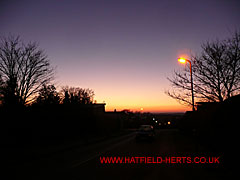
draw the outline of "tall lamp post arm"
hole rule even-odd
[[[189,61],[190,69],[190,75],[191,87],[192,101],[192,111],[195,111],[194,102],[194,96],[193,87],[193,83],[192,70],[192,64],[190,60],[187,60],[188,63]]]
[[[191,87],[192,101],[192,111],[195,111],[194,103],[194,99],[193,84],[192,69],[192,64],[190,60],[184,58],[180,58],[177,60],[181,63],[186,64],[184,63],[188,62],[190,66],[190,75]]]

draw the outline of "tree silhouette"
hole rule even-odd
[[[50,82],[53,78],[53,70],[47,57],[43,51],[38,49],[38,45],[32,42],[25,44],[21,41],[19,37],[10,36],[7,38],[2,38],[0,44],[0,68],[1,86],[1,90],[2,104],[13,105],[19,104],[24,105],[32,100],[43,84]]]
[[[239,94],[240,86],[240,32],[236,32],[232,37],[221,41],[217,40],[212,42],[208,42],[202,45],[202,51],[200,55],[194,56],[191,57],[192,62],[194,93],[195,98],[199,101],[217,102],[221,102],[230,97],[234,95]],[[171,83],[174,90],[166,92],[169,96],[177,100],[181,103],[191,105],[191,91],[190,72],[188,66],[182,71],[175,71],[173,77],[168,79]]]
[[[63,104],[70,104],[70,100],[68,91],[64,91],[64,95]]]
[[[63,104],[89,104],[93,103],[93,101],[94,95],[95,95],[93,90],[89,89],[85,89],[77,87],[70,87],[66,86],[62,88],[62,94],[64,94],[63,100]]]
[[[41,105],[54,105],[59,104],[60,100],[60,98],[57,91],[56,90],[55,86],[53,85],[45,85],[45,83],[39,91],[39,94],[37,98],[35,103]]]

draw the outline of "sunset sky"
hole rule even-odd
[[[55,83],[58,88],[67,85],[93,89],[96,95],[95,100],[106,103],[106,110],[116,110],[128,109],[140,111],[140,107],[146,112],[182,112],[191,109],[180,104],[163,93],[171,87],[166,77],[170,77],[175,69],[185,68],[176,61],[179,56],[200,53],[202,43],[208,40],[222,39],[228,37],[236,30],[240,30],[240,0],[234,0],[110,0],[0,0],[0,36],[19,35],[26,42],[37,41],[40,48],[44,49],[53,66],[56,67],[56,76]]]

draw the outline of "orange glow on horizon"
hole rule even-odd
[[[115,106],[107,105],[106,103],[106,111],[112,111],[116,110],[119,111],[126,110],[126,109],[131,111],[134,112],[142,112],[159,113],[168,113],[181,112],[185,112],[190,110],[192,108],[184,106],[180,105],[169,105],[163,106],[165,105],[159,106],[152,106],[146,107],[148,106],[141,108],[133,106]]]
[[[164,113],[179,112],[185,112],[191,109],[189,108],[191,107],[184,106],[180,104],[166,95],[158,91],[153,89],[153,90],[149,88],[148,90],[140,91],[143,89],[136,91],[132,92],[130,91],[126,91],[127,87],[122,87],[120,90],[120,88],[113,92],[110,92],[110,89],[106,89],[106,92],[102,91],[104,93],[95,93],[97,94],[95,98],[97,100],[97,104],[98,103],[106,102],[105,110],[108,111],[112,111],[117,110],[115,111],[129,110],[133,112],[145,112],[156,113],[160,112]],[[151,94],[151,96],[144,96],[141,94]],[[121,93],[125,91],[128,92],[127,94],[123,93]],[[107,94],[109,95],[105,95],[105,93]]]

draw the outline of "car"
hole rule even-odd
[[[136,134],[136,140],[144,139],[149,140],[153,140],[155,136],[155,134],[154,127],[151,125],[141,125]]]

